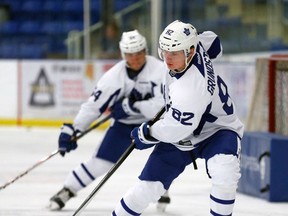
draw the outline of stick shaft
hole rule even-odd
[[[90,202],[95,195],[104,184],[114,173],[120,166],[130,154],[133,150],[135,145],[133,141],[131,144],[121,157],[115,164],[108,172],[105,176],[94,189],[84,201],[74,213],[73,216],[75,216],[79,215]]]
[[[20,178],[25,175],[32,170],[40,165],[54,156],[60,152],[57,150],[53,152],[49,155],[43,158],[36,163],[28,169],[19,175],[17,176],[13,179],[9,181],[0,187],[0,191],[1,190],[5,188],[9,185],[13,183]]]
[[[125,160],[128,157],[135,147],[134,140],[132,140],[132,142],[130,146],[126,150],[114,165],[102,179],[99,183],[89,195],[78,208],[74,213],[72,216],[76,216],[80,214],[83,210],[89,203],[95,195],[100,189],[104,184],[115,172]],[[154,117],[149,124],[152,125],[162,116],[165,111],[165,107],[163,107]]]
[[[95,129],[111,118],[111,114],[109,115],[108,115],[96,123],[85,131],[75,138],[75,140],[78,140],[79,139],[91,131]]]
[[[9,185],[13,183],[20,178],[29,173],[29,172],[43,163],[47,161],[54,156],[59,153],[59,150],[56,150],[52,152],[52,153],[45,157],[40,160],[32,166],[14,178],[6,183],[4,185],[0,186],[0,190],[4,189],[5,188]],[[107,116],[98,122],[96,123],[88,129],[82,133],[78,136],[73,138],[74,142],[75,141],[79,139],[94,129],[98,127],[111,118],[111,115],[109,115]]]

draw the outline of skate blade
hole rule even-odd
[[[53,202],[50,201],[48,205],[46,207],[48,210],[53,211],[57,211],[61,210],[60,206],[55,202],[51,201]]]
[[[165,211],[167,207],[167,204],[165,203],[158,203],[157,206],[157,211],[160,213],[166,212]]]

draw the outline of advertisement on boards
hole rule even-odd
[[[21,64],[21,78],[22,82],[21,87],[21,100],[22,108],[21,114],[23,119],[45,119],[49,120],[58,119],[73,119],[80,108],[81,104],[87,100],[99,79],[109,68],[113,66],[114,62],[105,61],[89,63],[82,61],[57,61],[23,61]]]

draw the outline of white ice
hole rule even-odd
[[[104,132],[100,130],[95,130],[79,140],[77,149],[63,157],[58,154],[51,158],[0,191],[0,216],[72,216],[78,208],[98,184],[101,178],[94,182],[86,188],[79,192],[76,198],[71,199],[66,205],[62,211],[54,212],[46,209],[50,197],[61,189],[64,180],[69,171],[81,162],[89,158],[92,153],[103,136]],[[50,154],[57,149],[57,141],[59,133],[59,129],[53,128],[33,128],[11,127],[0,127],[0,186],[13,179]],[[170,191],[171,203],[167,208],[165,213],[158,213],[156,209],[156,204],[151,204],[142,215],[147,216],[165,215],[170,216],[202,216],[209,215],[209,195],[210,183],[205,171],[203,161],[198,161],[199,170],[193,170],[192,166],[187,167],[185,171],[172,185]],[[151,150],[139,151],[135,149],[119,168],[96,194],[80,215],[87,216],[109,216],[115,205],[122,196],[135,182]],[[265,200],[238,193],[233,216],[288,216],[288,203],[272,203]]]

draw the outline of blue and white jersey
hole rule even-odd
[[[219,39],[215,33],[210,31],[199,34],[199,42],[196,49],[196,52],[187,69],[182,73],[174,73],[166,69],[166,74],[164,84],[164,96],[166,107],[166,114],[150,128],[150,133],[155,139],[173,144],[182,150],[190,150],[196,147],[198,143],[206,139],[218,131],[227,129],[236,132],[241,139],[243,135],[244,126],[237,116],[234,104],[229,95],[228,87],[220,76],[214,70],[211,60],[221,56],[222,48]]]
[[[112,106],[117,101],[124,97],[128,97],[133,88],[140,92],[143,98],[149,93],[152,97],[149,99],[135,102],[133,106],[141,112],[137,114],[133,114],[127,118],[118,121],[127,124],[140,124],[151,119],[164,105],[162,92],[161,91],[161,84],[165,75],[165,66],[163,62],[152,56],[147,55],[145,65],[139,74],[133,79],[129,78],[126,67],[126,61],[123,60],[116,64],[100,78],[92,94],[89,98],[88,101],[81,105],[81,108],[76,116],[74,120],[74,127],[82,131],[86,130],[90,125],[94,121],[108,108]]]
[[[199,33],[198,38],[199,41],[206,52],[207,52],[209,56],[212,61],[221,57],[222,55],[222,46],[220,40],[216,34],[214,32],[210,31],[205,31],[201,33]]]

